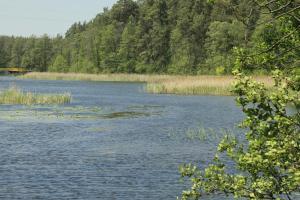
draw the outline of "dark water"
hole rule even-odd
[[[130,83],[50,81],[17,80],[13,78],[0,77],[0,90],[14,84],[27,91],[42,93],[52,93],[71,92],[73,99],[71,105],[59,106],[14,106],[0,105],[0,199],[116,199],[133,200],[148,199],[155,200],[160,199],[164,200],[175,199],[185,187],[178,174],[178,165],[185,163],[192,162],[205,167],[214,156],[217,139],[200,140],[191,140],[188,136],[187,131],[199,127],[218,130],[223,129],[232,129],[242,118],[242,114],[236,106],[232,97],[189,96],[157,95],[148,94],[143,91],[144,84]],[[210,199],[223,199],[220,195]]]

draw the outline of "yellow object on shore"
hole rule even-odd
[[[10,67],[8,68],[0,68],[0,72],[16,73],[26,73],[30,71],[24,68],[16,67]]]

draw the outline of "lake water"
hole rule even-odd
[[[14,106],[0,105],[0,198],[7,199],[104,199],[139,200],[144,199],[159,200],[174,200],[186,186],[181,182],[178,168],[180,164],[192,162],[204,167],[208,165],[214,155],[218,139],[210,137],[204,140],[191,139],[188,131],[201,127],[208,130],[213,129],[218,133],[223,129],[233,129],[242,118],[242,114],[231,97],[155,95],[145,93],[143,84],[135,83],[90,82],[70,81],[51,81],[19,80],[8,77],[0,77],[0,90],[11,85],[16,85],[26,91],[41,93],[54,93],[71,92],[73,100],[71,104],[62,106]],[[220,195],[206,199],[224,199]]]

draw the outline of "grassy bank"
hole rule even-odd
[[[64,73],[36,72],[30,72],[20,77],[25,78],[41,80],[70,80],[91,81],[103,81],[124,82],[156,82],[168,79],[171,76],[165,75],[153,75],[131,74],[92,74],[70,73]]]
[[[33,73],[29,73],[22,76],[24,78],[48,80],[72,80],[95,81],[104,81],[127,82],[147,82],[146,91],[150,93],[163,94],[193,95],[220,95],[225,96],[232,95],[230,91],[232,83],[234,80],[234,76],[208,76],[204,75],[192,76],[166,75],[151,75],[129,74],[93,74],[55,73],[39,73],[35,72]],[[272,84],[272,78],[264,76],[255,77],[256,80],[263,82],[270,87]]]
[[[24,92],[20,89],[16,87],[12,87],[3,91],[0,91],[0,104],[11,104],[30,105],[34,105],[39,104],[37,105],[54,104],[63,104],[70,103],[71,99],[71,95],[69,93],[61,94],[37,94],[29,92]]]

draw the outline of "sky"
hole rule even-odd
[[[40,36],[44,34],[47,34],[51,36],[55,36],[59,34],[63,35],[73,23],[80,21],[88,21],[92,19],[106,7],[111,7],[118,0],[0,0],[0,35],[28,36],[33,35]]]

